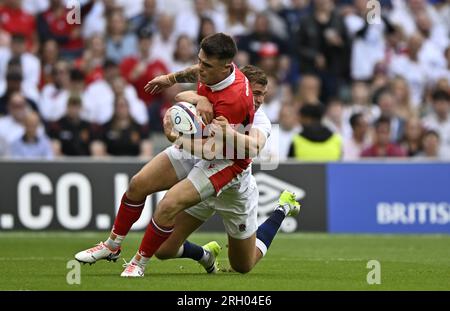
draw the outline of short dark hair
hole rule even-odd
[[[84,72],[76,68],[74,68],[70,70],[70,77],[71,81],[83,81],[85,80],[85,76]]]
[[[434,130],[429,129],[424,132],[423,137],[424,138],[428,136],[434,136],[438,139],[440,140],[440,136],[438,132]]]
[[[151,39],[153,35],[153,32],[151,28],[147,27],[142,27],[137,30],[137,36],[139,40],[146,39]]]
[[[441,100],[446,101],[450,101],[450,94],[447,92],[443,90],[437,89],[439,90],[435,90],[432,94],[432,100],[435,101]]]
[[[300,109],[300,115],[303,117],[308,117],[316,121],[320,121],[322,118],[324,114],[324,108],[322,104],[318,103],[305,103]]]
[[[69,97],[67,104],[71,106],[81,106],[82,104],[82,100],[80,95],[78,94],[71,94]]]
[[[20,33],[16,33],[11,36],[11,41],[13,42],[20,43],[24,43],[26,40],[26,38],[24,34]]]
[[[111,59],[107,59],[104,61],[103,68],[104,70],[112,68],[116,68],[118,67],[118,63],[115,60]]]
[[[221,60],[232,60],[237,53],[237,49],[236,44],[233,38],[223,33],[215,33],[204,38],[200,43],[200,47],[207,56],[215,57]]]
[[[363,116],[363,114],[361,113],[354,113],[350,118],[350,124],[353,130],[356,126],[357,126],[358,122]]]
[[[258,67],[251,65],[246,65],[240,69],[243,74],[247,77],[250,82],[250,83],[254,83],[259,84],[265,86],[268,84],[268,80],[266,75],[264,71]]]
[[[23,80],[23,76],[21,71],[17,70],[8,70],[7,74],[6,75],[6,80],[9,81],[21,81]]]
[[[386,124],[390,127],[391,121],[390,117],[382,116],[380,117],[375,121],[374,125],[377,130],[381,125]]]

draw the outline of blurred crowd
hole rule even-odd
[[[275,127],[262,157],[285,159],[291,157],[303,161],[356,160],[365,157],[407,157],[450,160],[450,1],[440,0],[131,0],[0,0],[0,157],[25,158],[51,158],[67,156],[134,156],[151,157],[169,145],[162,132],[162,118],[178,92],[188,89],[195,89],[195,85],[177,85],[157,95],[146,94],[142,88],[150,80],[159,75],[180,70],[196,63],[199,43],[206,35],[222,31],[235,37],[239,51],[234,63],[241,67],[249,63],[260,67],[268,74],[268,91],[263,109]],[[67,3],[78,3],[79,7],[66,7]]]

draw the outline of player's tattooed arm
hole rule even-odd
[[[147,83],[144,88],[145,92],[152,94],[157,94],[170,87],[177,83],[193,83],[197,82],[198,78],[198,74],[199,70],[198,65],[192,65],[184,70],[169,74],[156,77]]]
[[[198,64],[196,64],[189,67],[184,70],[173,73],[173,78],[176,83],[194,83],[198,81],[198,75],[199,69]]]

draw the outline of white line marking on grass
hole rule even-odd
[[[55,260],[63,260],[65,261],[71,257],[0,257],[0,261],[36,261]]]
[[[6,233],[0,233],[0,238],[28,238],[26,239],[33,238],[75,238],[73,237],[82,238],[94,238],[100,235],[105,235],[105,239],[108,236],[109,232],[8,232]]]

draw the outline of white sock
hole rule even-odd
[[[199,263],[204,264],[208,263],[209,260],[211,255],[210,252],[206,251],[203,249],[204,254],[203,254],[202,258],[198,261]]]
[[[289,207],[288,204],[284,204],[286,205],[281,206],[283,205],[279,205],[275,210],[280,210],[286,215],[287,215],[289,211]]]
[[[145,257],[137,253],[133,258],[131,262],[131,263],[139,266],[143,268],[145,268],[147,264],[150,259],[149,257]]]
[[[260,239],[256,239],[256,247],[261,251],[263,258],[267,252],[267,247]]]
[[[177,258],[181,257],[184,251],[184,245],[181,245],[181,246],[178,250],[175,256],[175,258]]]
[[[108,248],[114,251],[120,248],[121,245],[125,237],[126,236],[122,236],[116,235],[116,237],[114,240],[109,237],[108,238],[104,243],[108,246]]]

